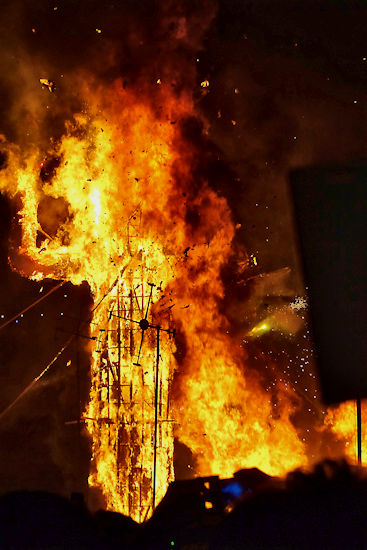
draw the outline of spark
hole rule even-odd
[[[253,329],[249,331],[248,336],[252,336],[256,337],[260,336],[265,333],[269,331],[271,328],[268,323],[264,322],[262,322],[254,327]]]

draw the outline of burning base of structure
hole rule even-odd
[[[173,460],[174,426],[171,415],[169,395],[172,383],[174,367],[170,337],[174,334],[173,330],[152,324],[150,307],[155,301],[153,296],[162,294],[162,289],[145,280],[148,276],[155,279],[154,274],[146,270],[145,252],[140,251],[135,258],[131,257],[123,278],[118,278],[109,293],[94,313],[93,322],[98,328],[92,333],[98,344],[93,354],[92,386],[87,414],[88,430],[99,444],[94,446],[95,473],[91,475],[90,482],[109,490],[105,495],[111,507],[141,521],[147,518],[164,495],[169,482],[173,480]]]

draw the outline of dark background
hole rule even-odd
[[[302,398],[302,406],[294,419],[312,459],[340,452],[342,447],[329,432],[318,432],[325,412],[318,393],[306,316],[295,332],[277,330],[251,341],[245,335],[272,310],[286,306],[304,291],[297,253],[287,182],[290,169],[310,164],[354,162],[366,158],[367,7],[364,2],[228,0],[218,2],[100,2],[84,1],[46,2],[42,1],[2,2],[0,9],[0,133],[27,150],[60,134],[66,119],[81,106],[72,82],[77,71],[86,69],[107,83],[121,75],[130,86],[145,80],[151,82],[163,75],[177,86],[191,89],[199,111],[209,121],[209,136],[218,148],[218,169],[232,170],[232,181],[223,186],[216,177],[216,189],[227,197],[236,221],[242,224],[237,241],[258,259],[249,270],[241,286],[230,271],[224,274],[228,296],[223,306],[238,337],[243,335],[252,367],[261,370],[269,387],[280,379],[290,381]],[[85,402],[88,390],[88,356],[80,340],[69,347],[50,371],[6,416],[0,417],[0,490],[39,488],[66,494],[86,488],[89,454],[87,438],[79,435],[78,425],[68,423],[77,420],[79,401]],[[86,287],[74,288],[68,283],[18,321],[0,331],[0,410],[4,410],[48,363],[78,325],[78,320],[87,318],[91,300]],[[7,263],[9,230],[15,207],[2,195],[0,199],[1,268],[0,291],[0,313],[5,321],[55,284],[31,282],[10,271]],[[187,464],[193,461],[188,450],[177,446],[176,471],[179,477],[188,475]],[[39,78],[45,77],[57,82],[55,95],[40,87]],[[174,31],[180,18],[187,22],[187,34],[180,40]],[[210,84],[206,89],[199,85],[206,78]],[[268,357],[275,366],[267,368]]]
[[[364,336],[367,332],[366,305],[366,274],[367,270],[365,249],[366,243],[367,185],[367,166],[343,166],[330,168],[320,167],[296,171],[291,174],[291,188],[295,209],[297,226],[305,276],[311,308],[310,313],[312,321],[312,336],[317,354],[318,371],[323,400],[328,404],[367,396],[367,380],[365,374],[365,362],[367,351]]]

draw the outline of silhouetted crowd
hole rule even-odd
[[[197,550],[258,549],[354,549],[367,548],[367,476],[363,469],[352,467],[344,461],[327,460],[320,463],[310,472],[294,471],[284,479],[272,478],[256,469],[241,470],[230,479],[220,479],[214,476],[173,482],[150,520],[140,525],[120,514],[102,510],[92,514],[87,510],[81,495],[75,493],[69,501],[57,495],[41,492],[14,492],[0,497],[0,548],[5,550],[34,549],[143,550],[148,549]]]

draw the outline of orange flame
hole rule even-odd
[[[343,443],[345,447],[345,456],[353,463],[357,463],[357,408],[355,400],[342,403],[338,406],[333,408],[329,408],[325,420],[325,424],[330,426],[331,429]],[[362,401],[361,412],[362,428],[362,465],[367,466],[367,459],[366,455],[367,447],[367,434],[365,428],[367,425],[367,409]]]
[[[0,188],[21,199],[20,220],[23,240],[12,262],[25,275],[41,281],[44,277],[69,280],[76,285],[88,280],[95,302],[92,336],[97,342],[92,354],[92,388],[85,416],[93,442],[93,469],[89,481],[102,488],[108,507],[130,515],[140,521],[151,514],[154,452],[154,408],[155,390],[159,382],[156,503],[160,500],[173,476],[173,447],[175,435],[194,452],[199,473],[229,475],[240,468],[255,466],[270,474],[281,474],[307,462],[304,448],[290,419],[297,403],[288,390],[278,387],[278,412],[276,416],[269,396],[256,376],[246,369],[246,357],[242,347],[231,338],[229,324],[217,305],[225,297],[220,272],[233,253],[232,244],[235,230],[227,202],[211,189],[208,181],[193,182],[192,166],[197,152],[184,138],[181,124],[195,112],[190,97],[173,95],[163,83],[150,95],[124,90],[119,81],[111,89],[81,90],[89,107],[69,122],[59,144],[46,153],[45,167],[50,158],[55,163],[47,176],[40,178],[40,160],[45,159],[45,152],[37,149],[28,155],[7,143],[8,165],[1,175]],[[149,283],[154,284],[153,304],[146,315],[150,324],[177,328],[177,349],[166,334],[161,335],[159,380],[156,379],[156,329],[146,333],[140,364],[135,366],[141,332],[135,322],[145,316]]]

